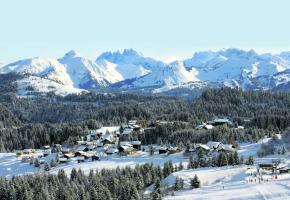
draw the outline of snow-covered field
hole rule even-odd
[[[64,169],[66,173],[70,173],[73,168],[82,169],[87,175],[91,169],[97,169],[99,170],[104,168],[108,169],[108,168],[112,169],[118,167],[122,167],[129,166],[133,167],[137,164],[153,163],[153,164],[162,166],[165,162],[170,160],[177,165],[181,161],[186,165],[189,157],[184,157],[182,153],[175,154],[169,155],[158,155],[150,156],[149,153],[140,151],[136,155],[129,156],[109,155],[105,157],[101,157],[99,161],[86,161],[83,163],[78,163],[74,158],[68,163],[60,164],[56,167],[50,170],[51,173],[57,173],[60,169]],[[38,168],[36,168],[28,163],[24,163],[19,159],[17,159],[14,153],[0,153],[0,176],[8,177],[12,177],[14,175],[18,175],[31,174],[40,172]],[[55,153],[45,158],[49,162],[50,159],[55,157]]]
[[[176,177],[182,177],[185,181],[185,185],[186,189],[179,191],[175,192],[174,196],[166,196],[165,199],[172,200],[180,200],[205,199],[207,200],[212,199],[217,200],[221,199],[223,200],[227,199],[236,200],[241,199],[245,200],[254,199],[278,199],[285,200],[290,199],[290,174],[279,175],[277,180],[272,180],[270,176],[267,181],[266,177],[260,184],[258,180],[251,182],[248,181],[250,176],[246,174],[247,167],[243,166],[238,167],[209,168],[193,170],[184,170],[173,174],[169,176],[164,180],[164,184],[173,185]],[[201,182],[201,188],[197,189],[189,189],[189,179],[194,177],[195,173],[198,176]]]
[[[170,192],[164,199],[177,199],[181,200],[192,199],[268,199],[279,199],[283,200],[290,199],[290,174],[278,175],[278,179],[274,179],[269,175],[263,175],[264,180],[259,183],[258,179],[249,173],[250,170],[255,171],[255,168],[249,170],[247,166],[229,166],[227,167],[203,168],[179,171],[172,174],[162,180],[162,185],[166,187],[173,187],[176,177],[182,178],[185,183],[184,189],[180,191],[175,191],[173,197]],[[91,169],[96,170],[129,166],[133,167],[137,164],[151,163],[162,166],[166,161],[171,160],[175,166],[182,162],[186,168],[188,161],[188,157],[184,156],[182,152],[176,154],[166,155],[160,155],[156,154],[152,156],[147,152],[138,151],[135,155],[127,156],[120,156],[116,154],[112,155],[102,156],[99,161],[86,161],[83,163],[78,163],[74,158],[68,163],[64,164],[60,164],[56,167],[51,169],[50,173],[56,173],[63,168],[68,175],[73,168],[82,169],[87,175]],[[2,153],[0,156],[0,176],[10,178],[15,175],[33,174],[43,172],[43,164],[41,169],[37,168],[32,165],[23,162],[13,153]],[[269,139],[267,138],[253,144],[247,143],[241,144],[238,153],[246,158],[250,155],[254,155],[256,161],[279,158],[283,158],[286,163],[290,163],[290,155],[280,155],[268,156],[264,158],[258,158],[255,156],[262,143],[267,143]],[[201,182],[201,188],[197,189],[190,189],[190,180],[196,174]],[[55,153],[43,158],[48,162],[55,157]],[[149,195],[152,190],[153,186],[151,186],[145,191],[145,195]]]

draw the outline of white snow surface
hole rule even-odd
[[[197,72],[196,72],[195,68],[190,71],[186,70],[182,62],[175,62],[165,67],[161,68],[153,73],[151,73],[146,76],[139,78],[131,84],[137,87],[160,86],[169,86],[180,85],[186,83],[195,81],[199,81],[195,76]]]
[[[205,51],[195,53],[192,58],[182,61],[178,61],[168,64],[143,55],[143,54],[132,49],[126,49],[122,52],[118,51],[114,52],[106,52],[102,54],[94,61],[81,56],[76,51],[71,51],[65,54],[65,56],[59,59],[49,58],[35,58],[22,60],[0,67],[0,73],[8,73],[12,72],[44,78],[43,83],[39,81],[40,86],[35,86],[37,91],[46,92],[50,90],[45,90],[41,91],[42,88],[48,88],[40,84],[46,85],[50,83],[45,79],[49,79],[52,87],[56,87],[54,81],[62,84],[70,88],[89,90],[96,90],[109,87],[113,84],[119,89],[152,88],[153,93],[165,92],[172,89],[185,88],[192,89],[204,87],[239,87],[243,89],[270,89],[279,88],[279,85],[285,85],[286,90],[290,81],[290,52],[283,52],[279,54],[259,54],[252,50],[248,51],[232,48],[219,51]],[[77,91],[79,90],[68,90],[68,93]]]
[[[161,181],[163,187],[173,187],[176,177],[184,178],[185,184],[184,190],[175,191],[175,196],[168,195],[163,199],[178,199],[182,200],[197,199],[213,199],[218,200],[237,199],[241,200],[256,199],[277,199],[285,200],[290,198],[290,174],[279,175],[274,181],[270,175],[263,175],[265,180],[268,179],[268,181],[264,181],[259,184],[258,181],[249,182],[249,179],[255,179],[255,177],[250,175],[249,170],[256,171],[253,169],[248,169],[248,166],[240,166],[212,167],[178,171],[173,173]],[[56,174],[60,169],[64,169],[68,175],[73,168],[82,169],[86,175],[91,169],[98,170],[105,168],[110,169],[116,168],[117,166],[121,167],[129,166],[133,167],[137,164],[153,163],[155,165],[163,166],[165,161],[172,160],[173,164],[178,165],[181,161],[186,168],[188,161],[188,157],[184,156],[182,152],[176,154],[164,155],[160,155],[156,154],[151,157],[148,152],[137,151],[137,154],[129,156],[120,156],[117,154],[101,156],[100,161],[87,161],[78,164],[74,157],[68,164],[60,164],[56,167],[51,169],[50,173]],[[0,176],[10,178],[15,175],[23,175],[28,174],[43,173],[43,167],[39,169],[28,163],[24,163],[14,155],[16,153],[0,153]],[[265,138],[256,143],[244,143],[240,144],[239,155],[243,155],[245,158],[250,155],[255,155],[262,144],[268,142],[270,138]],[[282,158],[289,164],[290,162],[289,155],[273,155],[263,158],[255,158],[255,162],[260,162],[264,160],[270,160],[278,158]],[[201,188],[197,189],[190,189],[190,178],[193,178],[196,173],[201,182]],[[47,157],[43,158],[48,162],[55,157],[56,154],[52,154]],[[149,195],[154,185],[146,188],[145,195]]]
[[[256,182],[249,183],[251,182],[246,181],[251,177],[246,174],[247,167],[243,166],[237,167],[208,168],[203,169],[191,170],[185,170],[178,172],[174,173],[165,179],[163,184],[173,185],[176,177],[184,178],[185,182],[185,186],[187,189],[175,192],[175,196],[167,196],[163,199],[182,200],[202,199],[209,200],[239,200],[274,199],[285,200],[290,198],[290,174],[279,175],[277,180],[272,180],[271,177],[265,176],[264,178],[270,180],[267,182],[263,181],[259,184],[256,178]],[[189,189],[189,179],[194,177],[195,173],[201,181],[201,188],[197,189]]]

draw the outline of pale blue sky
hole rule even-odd
[[[180,58],[191,56],[194,51],[232,47],[248,49],[252,48],[261,51],[271,51],[290,50],[290,28],[289,24],[290,18],[290,0],[284,0],[160,0],[25,0],[0,0],[0,62],[6,63],[17,59],[38,56],[45,56],[60,57],[70,49],[75,49],[82,55],[94,58],[103,51],[132,48],[142,52],[146,55],[166,59]]]

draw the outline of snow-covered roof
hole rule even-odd
[[[111,136],[112,135],[107,134],[103,134],[105,135],[102,135],[101,139],[103,140],[101,141],[107,140],[111,142],[112,141]]]
[[[64,157],[63,157],[59,158],[60,163],[61,162],[65,162],[69,160],[68,159]]]
[[[209,130],[212,129],[213,129],[214,126],[210,124],[208,124],[204,126],[205,128]]]
[[[159,147],[159,150],[168,150],[168,147]]]
[[[169,147],[168,150],[171,151],[175,151],[179,148],[175,147]]]
[[[130,144],[135,145],[141,145],[141,141],[130,141]]]
[[[232,123],[229,119],[225,118],[218,118],[216,119],[215,119],[211,122],[216,123],[223,123],[232,124]]]
[[[109,126],[105,127],[101,127],[101,128],[96,130],[97,133],[100,133],[105,134],[107,132],[111,133],[119,131],[120,127],[121,126]]]
[[[88,141],[84,141],[80,140],[82,141],[77,141],[78,146],[79,145],[83,145],[81,144],[85,145],[87,142]]]
[[[141,141],[120,141],[120,146],[125,145],[141,145]]]
[[[197,124],[196,129],[201,129],[205,126],[202,124],[198,125]]]
[[[73,157],[73,154],[69,153],[65,153],[67,154],[64,154],[64,156],[69,157]]]
[[[23,151],[24,153],[28,153],[32,152],[32,149],[24,149]]]
[[[200,129],[204,128],[210,130],[211,128],[212,130],[214,126],[210,124],[206,124],[204,123],[195,127],[197,128],[195,129]]]
[[[207,145],[203,144],[197,144],[196,143],[195,148],[201,148],[205,150],[210,150],[210,149]]]
[[[218,148],[218,146],[222,143],[220,142],[210,141],[206,144],[209,148],[213,149],[214,148]]]
[[[218,149],[219,150],[232,151],[234,150],[233,146],[230,144],[221,144]]]
[[[123,146],[119,146],[126,152],[131,151],[135,149],[131,146],[133,145],[121,145]]]
[[[131,120],[127,123],[130,125],[135,125],[137,122],[137,120]]]

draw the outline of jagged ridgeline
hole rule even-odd
[[[75,94],[89,91],[132,92],[136,92],[160,94],[164,93],[177,96],[188,95],[193,91],[200,89],[228,87],[246,89],[280,91],[289,90],[290,81],[289,77],[290,71],[290,52],[283,52],[279,54],[259,54],[252,50],[248,51],[233,48],[217,51],[212,51],[196,52],[191,58],[170,63],[166,63],[156,59],[148,57],[132,49],[126,49],[122,52],[107,52],[103,53],[95,60],[88,59],[74,51],[70,51],[60,58],[46,58],[36,57],[27,59],[23,59],[0,67],[0,74],[15,73],[23,76],[17,80],[18,87],[16,92],[22,96],[53,92],[59,95]]]

